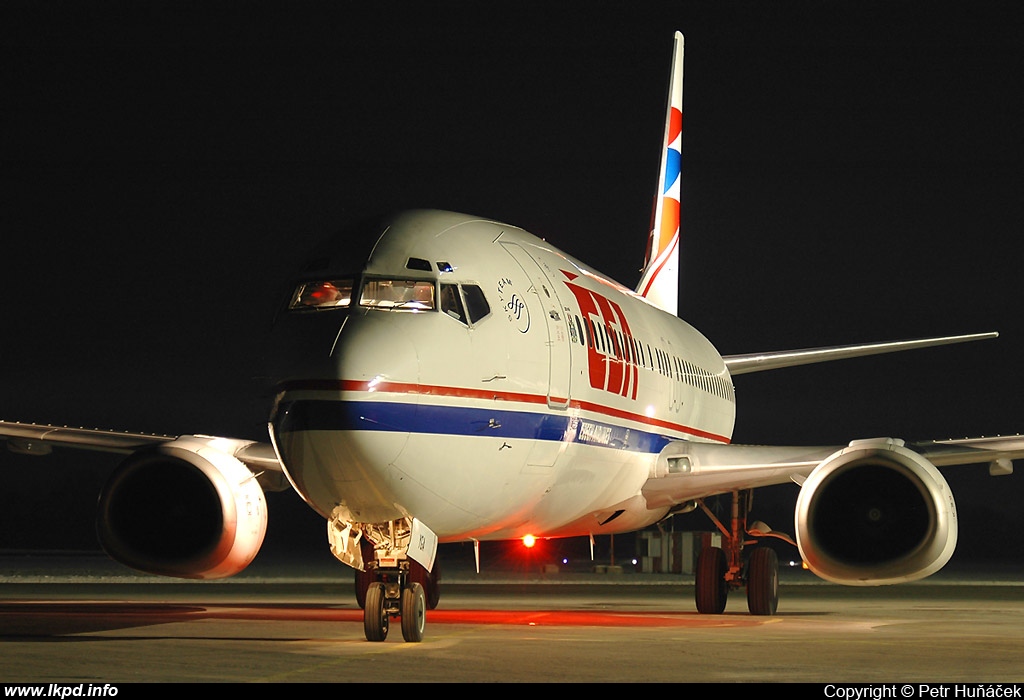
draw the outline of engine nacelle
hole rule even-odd
[[[830,456],[814,469],[802,486],[796,505],[796,538],[802,557],[812,571],[825,580],[848,585],[883,585],[921,579],[941,569],[952,555],[957,539],[957,521],[954,499],[948,484],[935,467],[922,456],[904,447],[902,440],[858,440]]]
[[[151,449],[139,451],[124,461],[109,479],[100,496],[97,523],[97,532],[102,546],[111,557],[128,566],[149,573],[185,578],[213,579],[231,576],[245,568],[255,557],[263,541],[267,524],[267,510],[264,494],[255,477],[232,453],[239,442],[217,438],[185,436]]]

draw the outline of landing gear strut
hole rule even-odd
[[[355,523],[345,519],[337,510],[328,523],[328,535],[332,552],[337,558],[355,569],[354,588],[357,602],[364,611],[364,631],[367,641],[384,641],[388,635],[391,619],[400,617],[403,637],[407,642],[421,642],[424,636],[425,611],[436,606],[440,596],[438,572],[435,565],[436,536],[417,520],[400,520],[377,524]]]
[[[723,547],[705,547],[698,559],[695,582],[695,598],[698,612],[704,614],[721,614],[725,610],[728,592],[746,586],[749,612],[754,615],[774,615],[777,610],[779,589],[778,580],[778,560],[775,551],[766,546],[754,546],[744,564],[742,553],[746,546],[756,544],[758,540],[747,540],[747,514],[751,506],[752,491],[733,491],[730,528],[725,527],[703,502],[699,500],[699,505],[722,533]],[[770,534],[792,543],[788,537],[757,528],[756,534],[763,535]]]
[[[409,568],[408,578],[411,583],[419,584],[424,592],[426,609],[431,610],[436,608],[441,597],[440,582],[441,578],[439,564],[435,559],[433,571],[427,571],[425,567],[413,560],[408,560]],[[378,577],[376,567],[368,564],[364,570],[355,569],[354,574],[354,589],[357,603],[361,609],[365,609],[365,603],[368,589],[372,583],[376,582]],[[363,561],[367,563],[374,562],[374,549],[372,544],[364,538],[361,543]]]

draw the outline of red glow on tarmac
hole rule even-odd
[[[518,610],[450,610],[436,609],[426,612],[427,624],[499,625],[550,627],[644,627],[652,628],[681,627],[696,629],[751,627],[765,624],[772,619],[741,614],[733,615],[701,615],[695,612],[687,613],[667,611],[645,613],[605,611]],[[305,608],[271,607],[254,609],[245,607],[233,608],[225,607],[220,609],[207,608],[206,612],[208,617],[225,618],[328,620],[356,623],[363,622],[363,612],[359,609]]]
[[[317,605],[261,605],[231,604],[202,606],[185,604],[25,601],[0,605],[0,623],[19,629],[30,629],[34,621],[41,623],[47,618],[59,617],[67,626],[66,633],[127,628],[201,619],[290,621],[303,622],[341,622],[362,624],[364,612],[358,608],[336,608]],[[745,615],[701,615],[695,612],[654,611],[646,613],[603,611],[518,610],[510,611],[486,610],[437,610],[426,612],[427,624],[495,625],[549,627],[614,627],[659,628],[676,627],[696,629],[753,627],[771,622],[774,618]]]
[[[556,611],[534,610],[509,611],[465,610],[446,611],[434,610],[427,613],[428,624],[457,624],[571,627],[684,627],[691,628],[748,627],[766,623],[766,618],[758,619],[748,615],[726,616],[711,616],[688,613],[665,612],[640,614],[625,612],[617,613],[613,611]]]
[[[681,627],[696,629],[751,627],[765,624],[772,619],[742,614],[714,616],[666,611],[645,613],[602,611],[519,610],[510,611],[488,610],[450,610],[436,609],[426,612],[427,624],[498,625],[552,627],[642,627],[654,628]],[[272,619],[331,620],[361,624],[364,613],[359,609],[303,608],[272,607],[257,609],[254,617],[252,608],[220,609],[207,608],[209,617],[226,618],[263,618]]]

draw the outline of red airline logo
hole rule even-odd
[[[583,318],[584,332],[588,354],[589,381],[592,387],[635,400],[637,396],[638,368],[636,353],[637,347],[622,309],[617,303],[600,294],[573,283],[577,276],[562,269],[563,274],[569,280],[564,283],[575,296]]]

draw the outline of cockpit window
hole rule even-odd
[[[485,317],[490,313],[490,308],[481,288],[476,285],[464,284],[462,289],[471,322],[476,323]]]
[[[454,284],[441,284],[441,311],[464,324],[468,325],[468,321],[458,289],[458,285]]]
[[[476,284],[441,284],[440,305],[441,311],[446,314],[466,325],[476,324],[490,313],[490,308],[481,288]]]
[[[361,306],[376,308],[411,310],[435,310],[434,283],[429,280],[387,279],[377,279],[371,278],[365,280],[362,289],[359,302]]]
[[[309,281],[299,284],[292,297],[289,308],[293,310],[314,309],[347,308],[351,302],[353,283],[353,279],[332,279],[326,280]]]

